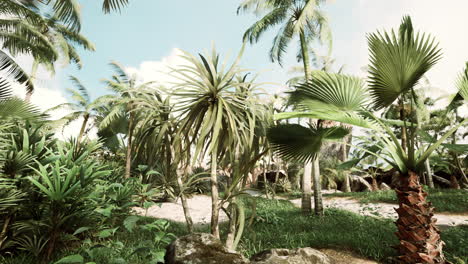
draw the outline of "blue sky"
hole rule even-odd
[[[67,78],[71,73],[81,79],[91,92],[92,97],[100,96],[106,92],[100,80],[111,76],[111,70],[108,64],[111,60],[118,61],[128,69],[142,76],[146,79],[161,78],[161,74],[152,71],[152,67],[160,69],[168,62],[175,61],[176,49],[182,49],[192,53],[197,53],[210,48],[213,40],[216,44],[217,50],[224,55],[230,53],[232,58],[241,48],[243,32],[257,19],[252,15],[247,14],[237,15],[236,10],[240,0],[130,0],[130,4],[119,13],[104,15],[101,10],[101,0],[79,0],[82,4],[83,34],[96,44],[97,52],[80,52],[84,65],[82,70],[76,70],[74,66],[59,68],[55,76],[50,76],[42,71],[36,84],[37,89],[31,101],[43,109],[47,109],[67,100],[65,89],[72,87]],[[333,55],[337,66],[345,65],[345,73],[366,77],[363,68],[368,61],[366,34],[377,30],[394,28],[398,26],[403,15],[410,14],[416,28],[434,35],[439,42],[444,54],[443,58],[427,75],[433,86],[430,91],[431,95],[438,96],[454,91],[454,81],[468,59],[468,34],[465,34],[468,23],[468,0],[453,0],[442,3],[436,0],[329,0],[325,8],[330,20],[333,36]],[[295,58],[297,43],[293,42],[284,61],[284,69],[270,62],[268,54],[275,30],[266,33],[258,44],[247,46],[241,63],[244,67],[258,72],[262,71],[259,81],[282,84],[290,77],[286,71],[297,64]],[[26,57],[17,59],[26,69],[30,69],[31,59]],[[24,97],[24,88],[15,88],[15,93]],[[275,88],[270,88],[269,92],[275,92]],[[79,129],[72,125],[70,130]]]
[[[100,79],[110,76],[111,70],[107,65],[112,59],[127,67],[137,67],[144,61],[157,61],[170,54],[172,49],[177,48],[193,53],[200,52],[211,47],[211,42],[215,43],[216,47],[221,54],[230,53],[233,57],[241,47],[243,32],[257,20],[255,16],[248,14],[237,15],[236,11],[239,0],[203,0],[195,1],[183,0],[173,1],[133,0],[122,12],[104,16],[100,9],[100,1],[84,1],[82,8],[83,16],[83,28],[82,33],[95,43],[97,52],[81,52],[84,65],[83,70],[76,70],[72,65],[60,73],[61,84],[66,86],[68,74],[76,75],[89,87],[95,97],[104,92]],[[286,57],[283,69],[269,61],[268,53],[275,31],[271,30],[258,43],[247,47],[242,60],[242,66],[256,71],[269,70],[261,74],[260,81],[283,83],[287,78],[287,69],[296,64],[295,58],[297,42],[291,42],[291,50]],[[345,1],[339,4],[333,4],[326,7],[330,14],[335,42],[340,43],[351,37],[352,28],[342,26],[347,25],[352,25],[351,1]]]

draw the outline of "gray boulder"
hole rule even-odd
[[[312,248],[300,248],[298,249],[272,249],[264,251],[252,256],[251,261],[252,264],[330,264],[331,262],[327,255],[319,251]]]
[[[177,239],[170,244],[167,248],[165,259],[165,264],[226,264],[230,263],[235,264],[246,264],[251,263],[240,254],[235,252],[229,251],[217,238],[210,234],[202,233],[196,233],[177,238]]]
[[[379,187],[380,190],[391,190],[391,189],[387,184],[382,182]]]
[[[372,188],[369,182],[364,179],[363,177],[359,176],[352,176],[351,179],[351,191],[354,192],[362,192],[371,191],[372,189]]]

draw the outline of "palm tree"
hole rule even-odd
[[[57,59],[63,61],[67,65],[73,62],[80,70],[82,66],[81,59],[75,47],[78,46],[85,50],[94,51],[95,49],[94,44],[92,43],[82,35],[61,24],[61,21],[55,18],[46,18],[42,24],[36,25],[37,29],[52,43],[56,53],[60,54]],[[34,82],[37,71],[39,65],[42,65],[52,73],[54,73],[54,63],[57,61],[39,58],[34,58],[30,78],[31,82]],[[26,94],[25,100],[30,101],[33,90],[29,89]]]
[[[235,89],[241,85],[234,77],[241,72],[238,66],[243,50],[239,54],[234,63],[230,66],[221,63],[214,47],[210,55],[202,55],[198,58],[189,53],[184,52],[183,58],[188,62],[188,66],[183,66],[179,69],[174,70],[174,76],[180,79],[180,83],[175,85],[173,95],[178,106],[174,111],[180,111],[183,117],[180,126],[181,135],[187,143],[187,150],[194,143],[195,149],[193,158],[203,157],[203,153],[209,153],[211,160],[211,190],[212,200],[211,233],[219,238],[219,230],[218,221],[220,208],[217,177],[218,159],[222,159],[224,153],[228,147],[236,148],[236,144],[241,144],[243,138],[248,138],[246,128],[248,122],[245,118],[245,101],[240,99]]]
[[[244,41],[248,40],[251,44],[258,41],[262,34],[271,28],[282,24],[280,29],[273,41],[272,47],[270,51],[270,58],[272,62],[278,62],[281,66],[282,62],[282,58],[290,43],[294,38],[299,37],[300,48],[296,58],[304,64],[305,80],[310,80],[311,75],[310,58],[310,54],[312,50],[308,47],[313,41],[317,40],[322,43],[327,42],[331,47],[331,33],[326,16],[320,8],[324,0],[286,0],[282,1],[274,0],[244,0],[238,8],[238,12],[243,11],[253,11],[257,14],[266,13],[262,18],[251,26],[244,34]],[[303,212],[307,214],[311,211],[311,200],[310,185],[312,174],[315,182],[319,182],[319,163],[318,159],[314,159],[311,164],[309,161],[305,165],[303,177],[303,189],[302,206]],[[321,202],[321,195],[318,185],[314,183],[315,188],[314,193],[314,201]],[[316,209],[322,206],[316,203]]]
[[[66,120],[66,124],[63,126],[66,126],[72,122],[79,119],[79,118],[83,118],[83,120],[79,133],[77,137],[76,145],[79,146],[81,142],[82,138],[87,130],[87,126],[89,122],[93,120],[96,116],[96,108],[99,107],[99,101],[97,100],[92,101],[86,88],[79,79],[73,76],[70,76],[70,80],[74,85],[77,89],[67,89],[72,98],[74,102],[69,103],[64,103],[56,106],[48,110],[48,112],[63,108],[67,108],[73,111],[60,119]]]
[[[341,126],[331,125],[325,125],[326,120],[338,121],[332,113],[336,113],[339,109],[358,110],[366,100],[365,94],[363,91],[363,82],[357,78],[318,71],[313,74],[314,81],[304,84],[298,85],[294,91],[290,92],[289,103],[295,107],[300,112],[282,113],[276,115],[277,118],[291,118],[304,117],[318,119],[319,121],[317,125],[310,125],[306,127],[299,125],[280,125],[271,129],[268,134],[269,139],[278,153],[287,160],[297,160],[306,162],[310,160],[318,159],[322,144],[326,141],[335,141],[342,138],[349,133],[349,129]],[[324,106],[319,99],[329,103],[338,104],[332,111],[319,111],[322,115],[303,114],[303,112],[309,112]],[[338,92],[327,94],[321,92],[321,86],[329,86],[329,82],[340,80],[337,88]],[[318,170],[314,174],[314,186],[314,192],[321,193],[321,186],[319,177],[319,168],[314,165],[314,170]],[[320,195],[314,195],[315,202],[315,206],[314,210],[317,215],[323,214],[323,207]],[[344,123],[349,124],[349,122],[363,125],[359,117],[342,115]],[[348,91],[353,97],[347,95]],[[330,112],[330,116],[326,115]]]
[[[278,114],[278,118],[312,117],[346,123],[372,129],[377,136],[380,146],[380,154],[365,151],[380,158],[399,172],[399,184],[396,189],[399,203],[397,225],[398,229],[397,233],[400,243],[397,247],[400,253],[399,260],[403,263],[446,263],[442,250],[444,244],[440,238],[440,233],[432,217],[434,208],[426,201],[427,193],[423,190],[419,181],[418,172],[422,171],[427,158],[460,127],[468,122],[464,120],[449,130],[435,142],[429,144],[427,148],[416,151],[415,143],[417,139],[419,125],[405,122],[408,132],[408,138],[406,142],[399,141],[388,124],[370,112],[362,102],[357,103],[355,109],[342,108],[341,100],[364,96],[362,92],[354,93],[361,90],[350,89],[346,76],[339,74],[336,78],[328,77],[326,83],[313,84],[309,83],[305,85],[308,89],[315,89],[316,99],[314,103],[316,107],[313,111],[286,113]],[[369,72],[369,88],[374,108],[378,109],[388,107],[395,101],[405,96],[413,97],[410,112],[417,111],[413,105],[418,102],[414,97],[414,87],[422,77],[440,58],[440,52],[433,38],[424,34],[414,33],[410,17],[404,17],[398,35],[394,31],[390,33],[379,33],[368,35],[371,55],[371,66]],[[468,79],[464,79],[459,87],[461,96],[468,101]],[[407,146],[407,153],[403,148],[404,142]],[[308,99],[302,100],[304,104],[308,104]],[[345,86],[347,91],[342,91]]]
[[[0,20],[0,39],[2,42],[2,48],[9,52],[14,56],[18,54],[28,54],[33,56],[33,65],[29,82],[33,84],[38,65],[43,64],[49,71],[54,72],[54,64],[58,59],[62,59],[67,64],[74,63],[81,69],[81,60],[74,46],[79,46],[87,50],[94,51],[94,45],[83,36],[73,29],[69,28],[62,19],[66,19],[55,14],[51,17],[43,16],[40,9],[32,2],[27,2],[8,0],[0,3],[0,14],[7,17]],[[29,101],[33,91],[33,85],[27,86],[26,101]]]
[[[16,12],[20,8],[18,5],[26,6],[27,7],[31,7],[37,10],[41,10],[41,5],[47,5],[44,9],[51,8],[54,12],[58,19],[64,22],[68,28],[76,32],[79,32],[81,28],[81,18],[80,7],[79,3],[75,0],[53,0],[49,1],[35,0],[6,0],[4,5],[17,5],[10,10]],[[103,12],[108,13],[112,11],[119,11],[125,6],[129,3],[129,0],[102,0],[102,6]],[[0,11],[2,7],[0,3]]]
[[[103,96],[97,99],[98,102],[102,104],[106,104],[110,106],[110,112],[100,121],[99,128],[103,129],[110,126],[116,119],[126,116],[128,121],[127,133],[126,158],[125,178],[129,178],[131,174],[132,152],[134,133],[137,126],[139,115],[137,105],[135,105],[135,98],[139,96],[141,93],[145,93],[151,83],[146,83],[138,84],[136,80],[135,76],[129,76],[121,65],[116,62],[111,62],[110,65],[114,70],[116,74],[113,75],[111,79],[104,80],[108,88],[116,94]]]

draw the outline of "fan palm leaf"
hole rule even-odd
[[[381,33],[382,32],[373,33],[368,36],[369,49],[370,53],[369,80],[369,84],[371,95],[375,104],[375,107],[379,109],[390,105],[401,95],[410,91],[431,67],[441,59],[441,51],[434,39],[429,35],[418,33],[414,34],[411,19],[407,16],[403,18],[398,37],[394,31]]]
[[[349,133],[349,129],[342,127],[314,127],[312,126],[308,128],[297,124],[282,124],[268,129],[267,136],[275,151],[283,158],[286,160],[305,162],[313,160],[317,156],[320,151],[321,147],[325,141],[336,141],[341,139]]]

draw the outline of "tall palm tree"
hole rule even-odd
[[[298,61],[302,61],[304,66],[305,80],[310,80],[311,75],[310,56],[312,49],[309,48],[313,41],[325,42],[331,46],[331,33],[327,18],[320,7],[324,0],[244,0],[238,8],[238,12],[243,11],[252,11],[257,14],[262,14],[266,13],[262,18],[251,26],[244,34],[244,41],[248,40],[251,44],[257,42],[264,32],[276,26],[281,25],[280,29],[273,41],[272,47],[270,51],[270,59],[274,62],[278,62],[281,66],[283,56],[292,40],[298,37],[300,45],[297,56]],[[305,164],[303,179],[303,187],[302,208],[305,214],[311,212],[311,197],[310,186],[311,178],[314,179],[314,199],[317,203],[321,201],[321,194],[318,182],[320,177],[319,172],[319,161],[317,157],[311,161]],[[323,207],[319,204],[316,204],[316,208]]]
[[[70,80],[74,85],[76,89],[67,89],[71,97],[74,102],[69,102],[58,105],[48,110],[48,112],[53,111],[58,109],[67,108],[73,111],[60,119],[66,120],[65,126],[78,119],[83,117],[83,121],[79,133],[77,137],[76,145],[78,146],[81,142],[82,138],[87,130],[88,125],[96,116],[96,108],[99,107],[99,100],[91,100],[90,96],[86,87],[82,84],[80,80],[74,76],[70,76]]]
[[[115,73],[111,79],[104,80],[107,86],[115,94],[102,96],[96,100],[102,104],[106,104],[110,106],[110,112],[100,121],[99,128],[103,129],[110,126],[116,119],[126,116],[128,120],[126,154],[126,161],[125,178],[129,178],[131,174],[132,153],[134,134],[138,122],[139,114],[137,106],[135,103],[135,98],[139,96],[141,93],[145,93],[151,83],[137,83],[135,76],[128,75],[120,64],[116,62],[111,62],[110,66],[114,69]]]
[[[33,84],[38,65],[42,65],[52,72],[54,72],[54,64],[59,58],[68,65],[71,61],[81,68],[81,60],[75,47],[79,46],[86,50],[94,51],[94,45],[77,31],[67,26],[65,18],[55,14],[51,17],[46,15],[42,15],[42,11],[35,2],[7,0],[0,3],[0,15],[4,15],[5,18],[0,19],[0,38],[3,48],[14,56],[20,54],[27,54],[32,55],[33,61],[33,65],[29,82]],[[30,84],[27,88],[26,101],[29,101],[34,87]]]
[[[362,95],[352,92],[360,90],[349,89],[346,77],[341,75],[317,86],[315,108],[311,111],[279,114],[278,118],[312,117],[331,120],[369,128],[377,134],[380,147],[379,154],[366,150],[365,151],[380,158],[399,172],[399,184],[396,189],[399,204],[397,225],[398,229],[396,233],[400,241],[397,247],[400,253],[399,260],[403,263],[445,263],[442,248],[444,244],[440,237],[440,232],[436,226],[433,217],[433,208],[426,200],[427,193],[423,190],[419,181],[418,173],[423,170],[426,159],[460,127],[468,122],[464,120],[449,130],[436,141],[429,144],[427,148],[416,150],[416,145],[419,125],[405,122],[408,132],[408,138],[406,142],[400,142],[388,124],[370,112],[365,104],[357,104],[355,109],[342,108],[340,101]],[[422,77],[440,58],[440,52],[433,38],[427,35],[414,32],[410,17],[404,17],[398,34],[393,31],[389,33],[379,33],[368,35],[371,55],[371,66],[369,70],[369,88],[374,109],[385,108],[404,96],[412,97],[412,105],[416,104],[414,87]],[[459,87],[461,96],[468,102],[468,78]],[[411,106],[410,112],[416,111],[416,107]],[[344,87],[348,87],[344,93],[340,93]],[[308,83],[307,87],[312,88],[314,84]],[[406,152],[403,147],[403,143],[407,145]]]
[[[31,82],[34,82],[37,71],[39,65],[42,65],[52,73],[56,72],[54,63],[58,60],[62,61],[66,65],[73,63],[81,70],[82,64],[81,59],[75,47],[77,46],[82,48],[85,50],[94,51],[95,49],[94,44],[92,43],[85,37],[79,33],[74,31],[63,25],[57,18],[53,17],[54,18],[45,18],[42,24],[36,25],[37,29],[46,37],[53,46],[57,54],[60,54],[55,61],[39,58],[34,58],[30,78]],[[33,90],[29,89],[26,94],[25,100],[30,101]]]
[[[203,155],[202,153],[209,153],[211,161],[211,190],[212,200],[211,233],[219,238],[219,230],[218,221],[220,208],[217,176],[218,162],[228,147],[234,147],[242,142],[243,138],[247,138],[246,126],[248,122],[245,118],[245,101],[241,100],[235,89],[241,85],[234,77],[241,72],[238,64],[242,54],[243,48],[232,65],[220,62],[219,55],[213,47],[211,54],[202,55],[198,58],[187,52],[182,56],[189,64],[178,69],[174,70],[174,76],[180,79],[180,83],[175,85],[173,94],[175,101],[178,106],[174,111],[180,111],[183,117],[180,126],[180,131],[187,144],[187,149],[195,145],[194,160]]]
[[[52,8],[57,18],[65,23],[67,27],[74,31],[79,32],[81,28],[81,20],[80,5],[77,0],[51,0],[47,1],[39,0],[5,0],[6,2],[10,2],[14,4],[20,4],[24,6],[31,6],[37,9],[42,9]],[[112,11],[119,11],[125,6],[129,3],[129,0],[102,0],[102,6],[103,12],[108,13]],[[42,8],[41,5],[45,5],[47,7]]]

